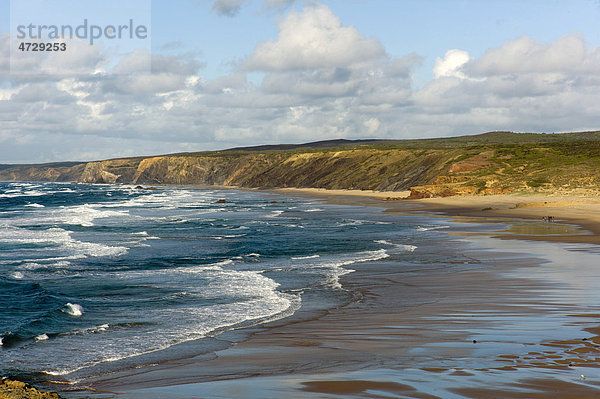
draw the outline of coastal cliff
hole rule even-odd
[[[388,191],[412,190],[411,198],[420,198],[472,194],[497,194],[518,191],[567,191],[575,189],[598,189],[600,185],[600,132],[560,134],[521,134],[501,132],[447,139],[392,141],[317,143],[294,146],[269,146],[222,151],[127,158],[81,163],[12,166],[6,165],[0,167],[0,181],[73,181],[87,183],[175,185],[212,185],[254,188],[299,187]]]

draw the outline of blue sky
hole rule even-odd
[[[143,45],[121,43],[117,49],[73,43],[68,54],[58,54],[54,59],[7,52],[14,21],[10,21],[10,2],[2,2],[0,28],[4,71],[0,71],[0,163],[98,159],[119,156],[219,149],[241,145],[301,142],[338,138],[417,138],[472,134],[493,130],[535,131],[544,132],[600,129],[600,105],[600,2],[589,0],[569,1],[424,0],[416,1],[386,0],[152,0],[91,2],[68,0],[56,0],[55,16],[62,24],[84,18],[107,24],[144,15],[144,6],[151,3],[151,53],[143,53]],[[27,18],[47,24],[51,14],[32,4],[33,0],[12,0],[29,3]]]

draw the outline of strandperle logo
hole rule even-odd
[[[33,23],[16,25],[17,39],[36,40],[51,40],[72,39],[77,38],[83,40],[88,40],[90,45],[100,40],[105,39],[113,40],[118,39],[124,39],[133,40],[137,39],[144,40],[148,38],[148,27],[143,24],[136,24],[134,20],[130,19],[124,24],[108,24],[104,25],[90,24],[88,19],[84,19],[82,23],[78,25],[36,24]]]

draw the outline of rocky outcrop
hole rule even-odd
[[[61,398],[56,392],[47,392],[39,390],[26,383],[5,378],[0,381],[0,399],[59,399]]]

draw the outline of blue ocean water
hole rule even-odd
[[[333,307],[351,300],[353,296],[339,282],[339,276],[352,272],[352,264],[381,260],[397,254],[412,255],[423,232],[445,226],[380,215],[365,207],[329,205],[315,200],[265,193],[229,190],[202,190],[186,188],[164,188],[154,191],[133,189],[123,186],[44,183],[0,183],[0,374],[39,373],[67,380],[136,365],[161,360],[169,349],[187,342],[197,342],[200,348],[204,339],[220,333],[290,316],[300,308],[307,293],[318,296],[323,307]]]

